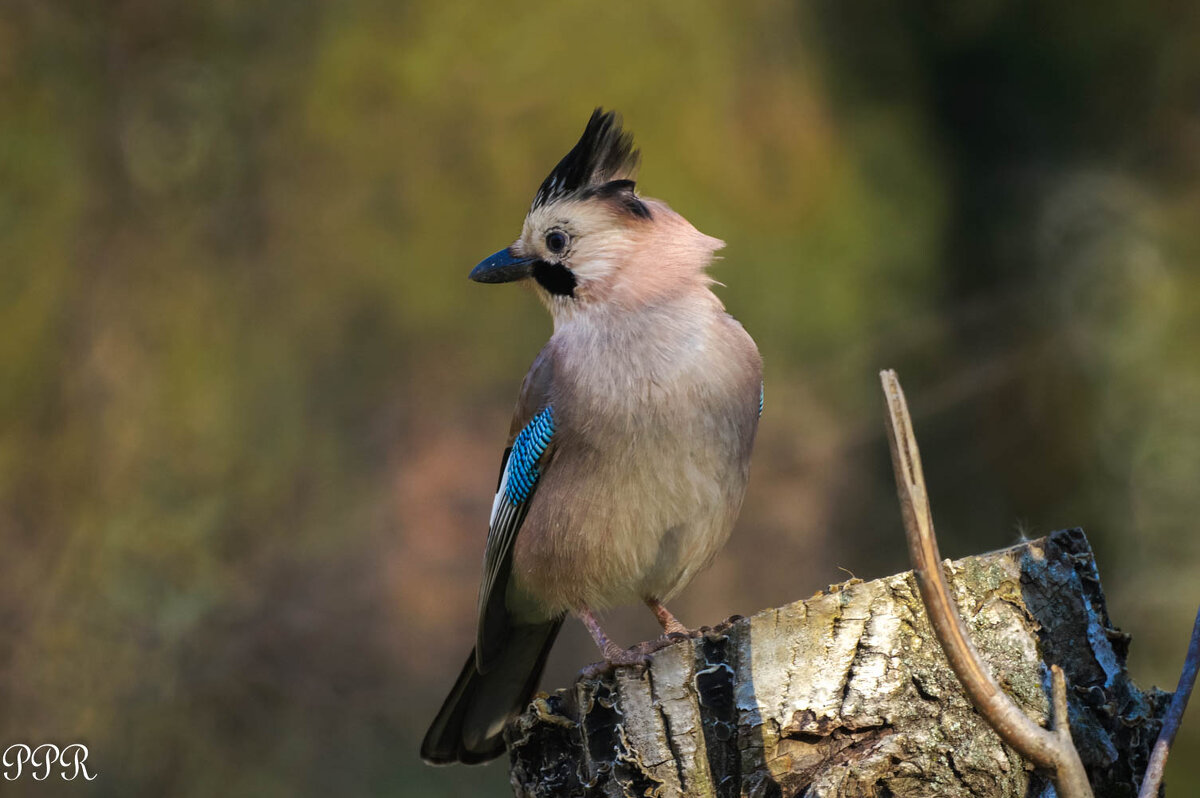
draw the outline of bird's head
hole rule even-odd
[[[632,308],[693,287],[707,288],[711,281],[703,272],[722,242],[701,233],[663,202],[636,195],[634,179],[640,157],[629,134],[622,130],[619,115],[596,108],[578,142],[546,177],[534,198],[519,238],[510,246],[486,258],[469,273],[474,281],[492,283],[530,279],[556,319],[598,306]]]

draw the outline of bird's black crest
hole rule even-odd
[[[595,187],[586,189],[580,194],[581,198],[596,197],[614,202],[626,212],[639,218],[650,219],[651,215],[649,208],[634,194],[635,184],[633,180],[620,179],[607,182]]]
[[[622,130],[620,117],[616,113],[597,108],[593,113],[579,141],[555,167],[543,182],[532,203],[533,209],[572,195],[581,197],[594,196],[617,200],[623,209],[642,218],[649,218],[649,210],[633,193],[634,182],[632,178],[639,161],[639,153],[633,146],[632,135]]]

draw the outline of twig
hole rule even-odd
[[[895,372],[886,369],[880,375],[889,413],[888,435],[903,519],[917,583],[934,631],[954,671],[977,710],[1006,743],[1051,775],[1058,795],[1064,798],[1089,798],[1093,796],[1081,761],[1071,740],[1066,708],[1065,679],[1060,668],[1052,665],[1053,731],[1043,729],[1028,718],[1010,697],[1002,691],[982,661],[972,642],[943,575],[919,453],[906,402]]]
[[[1200,667],[1200,610],[1198,610],[1194,624],[1191,638],[1183,669],[1172,701],[1163,720],[1162,728],[1153,748],[1150,760],[1145,773],[1138,798],[1152,798],[1157,795],[1163,778],[1166,759],[1185,710]]]

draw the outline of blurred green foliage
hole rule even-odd
[[[1200,58],[1197,7],[1163,2],[1077,6],[984,0],[962,3],[459,3],[10,0],[0,7],[0,543],[0,728],[4,742],[87,742],[97,781],[57,785],[62,795],[502,795],[504,768],[431,770],[416,761],[417,740],[469,647],[483,530],[511,398],[550,325],[530,295],[465,282],[474,262],[515,238],[532,192],[598,103],[621,110],[645,154],[640,186],[729,244],[713,270],[727,304],[758,340],[767,362],[767,409],[743,520],[727,551],[675,608],[693,624],[794,600],[852,571],[867,578],[906,568],[883,433],[876,370],[897,367],[910,395],[946,553],[963,556],[1064,526],[1084,525],[1098,551],[1116,622],[1135,634],[1131,666],[1141,682],[1173,687],[1200,585],[1200,272]],[[1179,795],[1199,780],[1200,731],[1192,709],[1167,776]],[[595,653],[568,627],[547,682],[560,685]],[[613,623],[629,641],[650,632],[645,618],[617,613]]]

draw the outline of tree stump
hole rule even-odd
[[[855,579],[810,598],[725,625],[656,652],[648,668],[623,668],[538,698],[507,730],[513,789],[519,797],[606,796],[756,796],[1028,797],[1054,795],[1048,781],[1002,741],[971,706],[932,633],[911,572],[864,583]],[[1032,719],[1044,725],[1049,711],[1049,664],[1059,664],[1067,675],[1072,734],[1097,796],[1134,796],[1170,696],[1158,690],[1141,691],[1130,681],[1125,666],[1129,638],[1111,625],[1091,549],[1081,530],[1069,530],[1011,548],[954,562],[948,569],[954,595],[976,645],[1002,686]]]

